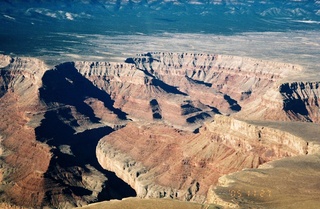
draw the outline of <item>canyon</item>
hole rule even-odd
[[[280,165],[292,164],[291,169],[301,172],[303,163],[307,162],[313,172],[305,173],[305,178],[318,172],[318,167],[313,165],[320,151],[319,136],[319,123],[320,81],[292,81],[288,78],[303,73],[303,66],[235,56],[187,53],[150,52],[127,58],[123,63],[81,61],[67,62],[51,67],[36,58],[0,56],[0,93],[1,119],[0,128],[1,150],[1,202],[7,207],[36,207],[69,208],[106,200],[136,196],[142,198],[168,198],[207,204],[217,204],[223,207],[238,207],[248,206],[248,199],[238,197],[235,193],[228,192],[238,182],[243,188],[247,185],[253,191],[261,181],[253,175],[265,172],[265,176],[285,174]],[[250,199],[250,204],[257,205],[270,204],[263,198]],[[254,183],[243,184],[244,179],[255,179]],[[319,189],[312,187],[314,194],[318,194]],[[292,176],[293,181],[302,175]],[[278,197],[277,204],[282,204]]]

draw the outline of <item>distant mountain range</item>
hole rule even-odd
[[[0,2],[0,20],[2,24],[12,28],[12,25],[46,28],[56,24],[65,24],[62,30],[70,29],[71,30],[95,30],[96,32],[103,31],[107,28],[112,30],[124,32],[129,29],[140,32],[157,32],[161,31],[176,32],[191,32],[228,33],[252,31],[271,31],[320,29],[320,1],[293,0],[289,1],[273,1],[267,0],[263,1],[225,0],[119,0],[94,0],[52,1],[30,0],[24,1],[18,0],[12,1],[8,0]],[[4,33],[5,28],[1,27],[0,32]],[[58,30],[59,27],[54,27],[49,30]],[[81,27],[85,25],[90,28],[79,27],[79,22]],[[78,27],[72,27],[75,23]],[[71,24],[71,28],[67,26]]]

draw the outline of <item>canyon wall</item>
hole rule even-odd
[[[122,109],[129,114],[132,119],[137,120],[142,117],[150,121],[154,119],[160,119],[179,128],[191,129],[201,126],[202,122],[212,117],[216,114],[235,115],[240,118],[256,120],[301,121],[307,121],[318,122],[319,96],[319,86],[317,82],[283,83],[285,78],[298,74],[303,71],[301,66],[284,63],[279,63],[233,56],[185,53],[149,53],[145,54],[139,54],[135,57],[126,59],[126,63],[78,62],[75,65],[79,72],[100,88],[108,92],[115,101],[115,106]],[[154,100],[156,105],[151,105]],[[193,124],[194,120],[198,124]]]
[[[312,122],[319,123],[320,121],[319,117],[320,113],[319,105],[320,99],[319,101],[320,91],[320,82],[294,82],[292,83],[284,83],[279,87],[279,91],[283,98],[283,109],[287,114],[290,119],[298,118],[301,120],[311,121]]]
[[[181,131],[159,124],[154,124],[146,126],[131,123],[122,129],[107,136],[100,140],[96,150],[98,160],[104,169],[113,171],[135,189],[138,197],[153,197],[158,198],[165,197],[203,202],[211,185],[215,185],[221,176],[248,168],[256,168],[263,163],[282,158],[309,154],[320,153],[319,145],[310,145],[307,140],[281,130],[267,127],[253,125],[227,116],[216,115],[214,122],[206,122],[197,134]]]
[[[14,206],[32,208],[48,207],[57,208],[67,208],[84,205],[101,199],[120,198],[124,195],[112,189],[107,182],[108,173],[101,168],[95,157],[96,141],[114,130],[110,127],[101,123],[87,104],[91,99],[103,104],[104,110],[108,110],[109,114],[115,118],[115,123],[122,116],[120,111],[112,107],[106,96],[97,89],[88,81],[75,71],[67,63],[50,70],[42,61],[32,58],[12,58],[8,56],[1,56],[0,83],[1,90],[0,101],[0,115],[1,119],[0,128],[1,150],[1,181],[0,188],[1,192],[0,199],[8,207]],[[87,90],[81,90],[80,85]],[[80,93],[89,94],[84,96]]]
[[[285,157],[319,153],[318,133],[311,139],[280,128],[254,124],[249,121],[283,121],[290,125],[290,121],[304,121],[306,125],[319,122],[319,82],[282,82],[285,77],[302,71],[299,66],[231,56],[185,53],[148,53],[129,58],[123,63],[95,62],[65,62],[50,69],[39,59],[0,56],[0,132],[1,148],[0,197],[2,201],[13,205],[29,207],[56,207],[65,208],[79,206],[98,201],[137,195],[141,197],[167,197],[201,202],[205,201],[210,185],[216,185],[220,176],[247,168],[256,168],[261,164]],[[132,186],[136,192],[103,168],[113,171],[123,180]]]
[[[26,205],[35,207],[42,204],[42,201],[45,196],[45,181],[43,177],[49,166],[51,157],[50,148],[45,144],[39,143],[36,139],[33,127],[35,121],[31,120],[32,115],[43,108],[38,99],[38,89],[41,85],[41,78],[46,68],[43,62],[36,59],[28,58],[13,58],[6,56],[1,56],[0,83],[1,88],[0,103],[0,116],[1,120],[0,127],[1,149],[1,183],[0,187],[1,191],[1,200],[4,202],[10,202],[17,205]]]

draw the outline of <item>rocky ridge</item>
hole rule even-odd
[[[114,63],[98,63],[79,62],[75,64],[80,73],[93,82],[100,88],[108,92],[115,101],[115,106],[122,109],[132,117],[139,119],[142,115],[152,121],[153,117],[151,101],[156,100],[158,112],[163,120],[180,128],[187,127],[195,128],[189,121],[197,121],[201,126],[201,122],[217,113],[226,115],[235,114],[240,118],[263,120],[279,120],[283,121],[298,120],[318,122],[317,116],[319,88],[318,82],[301,82],[307,88],[300,90],[290,89],[297,86],[295,82],[291,83],[281,83],[290,74],[295,75],[303,69],[299,66],[283,63],[277,63],[232,56],[184,53],[180,54],[174,53],[148,53],[141,54],[134,58],[127,58],[126,64]],[[293,109],[291,104],[298,102],[299,98],[302,98],[299,105],[305,109],[301,113],[301,108]],[[141,110],[135,108],[131,110],[132,106],[142,106]],[[180,111],[181,115],[174,114],[174,119],[172,114]],[[166,94],[165,99],[159,99]],[[283,88],[286,84],[290,88]],[[145,115],[145,110],[150,113]]]
[[[225,116],[215,115],[215,122],[205,123],[197,134],[179,131],[159,124],[144,126],[138,126],[130,123],[126,127],[103,138],[97,146],[97,157],[99,162],[105,169],[114,171],[120,177],[130,184],[137,192],[138,197],[159,198],[168,197],[182,200],[204,202],[210,185],[215,185],[222,175],[248,168],[256,168],[263,163],[286,157],[319,153],[319,145],[310,144],[304,139],[278,129],[254,125]]]
[[[119,177],[132,186],[139,197],[167,197],[202,202],[206,200],[207,193],[218,181],[220,176],[246,168],[256,168],[263,163],[286,157],[318,153],[319,147],[317,139],[311,140],[280,129],[250,124],[242,120],[250,119],[268,121],[305,121],[318,123],[319,101],[319,82],[296,82],[286,83],[282,80],[292,73],[300,73],[300,66],[231,56],[185,53],[146,53],[128,59],[123,63],[95,62],[69,62],[58,65],[51,69],[38,59],[13,57],[2,55],[0,59],[0,88],[1,122],[0,127],[1,149],[1,200],[10,204],[28,207],[58,207],[65,208],[84,205],[91,202],[136,195],[121,193],[130,189],[121,183],[103,168],[116,172]],[[115,189],[121,184],[121,189]]]
[[[85,103],[75,101],[71,102],[69,96],[63,93],[74,93],[72,84],[76,84],[78,77],[70,69],[68,76],[59,71],[59,67],[50,70],[42,61],[32,58],[12,58],[8,56],[1,56],[1,62],[0,77],[1,95],[0,99],[1,111],[0,135],[1,141],[1,201],[10,205],[22,206],[36,208],[45,206],[67,208],[83,205],[100,199],[117,198],[123,196],[115,191],[110,191],[110,186],[106,184],[108,176],[95,161],[95,143],[103,136],[114,130],[106,125],[102,125],[95,121],[95,117],[87,113]],[[64,88],[68,87],[69,92]]]
[[[285,83],[280,86],[279,90],[283,98],[283,108],[287,114],[290,119],[295,119],[297,116],[301,120],[305,120],[318,123],[320,122],[319,117],[320,112],[319,109],[319,99],[320,89],[319,91],[320,82],[294,82],[292,83]]]
[[[0,132],[1,144],[1,190],[5,192],[1,194],[1,200],[7,202],[9,197],[10,202],[19,205],[41,205],[42,200],[45,196],[45,183],[43,177],[48,168],[51,157],[50,148],[45,144],[36,141],[36,137],[31,122],[31,115],[44,108],[37,98],[38,89],[41,85],[41,78],[46,68],[43,62],[32,58],[12,58],[8,56],[1,56],[1,75],[0,80],[1,92],[0,96],[1,114]]]

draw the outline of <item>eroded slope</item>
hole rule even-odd
[[[149,53],[138,55],[132,58],[128,58],[125,63],[79,62],[75,64],[78,71],[100,88],[109,93],[115,102],[115,106],[128,113],[131,118],[137,120],[143,118],[149,122],[155,119],[160,119],[179,128],[191,129],[200,126],[203,122],[217,113],[227,115],[234,114],[238,117],[246,119],[292,121],[290,120],[319,122],[319,86],[318,82],[302,82],[282,83],[287,76],[293,76],[302,72],[302,67],[284,63],[277,63],[247,58],[219,55],[184,53]],[[156,102],[154,106],[152,101]]]
[[[14,58],[7,56],[0,56],[0,88],[1,122],[0,126],[1,152],[1,197],[4,202],[27,207],[68,207],[79,206],[98,201],[135,195],[134,191],[102,168],[115,171],[117,175],[132,186],[139,197],[167,197],[201,202],[206,201],[212,185],[216,184],[221,176],[246,168],[256,168],[261,164],[281,158],[315,153],[319,152],[318,137],[311,140],[286,129],[269,126],[270,121],[298,121],[319,122],[319,82],[303,82],[281,83],[288,74],[301,72],[300,66],[230,56],[184,53],[147,53],[128,59],[123,63],[95,62],[67,62],[49,69],[39,60],[28,58]],[[250,124],[242,121],[243,119],[255,121]],[[261,124],[264,120],[269,121],[267,125]]]
[[[0,115],[1,120],[0,127],[1,149],[1,192],[1,199],[5,202],[10,202],[19,205],[37,206],[42,204],[42,200],[44,199],[46,190],[45,182],[43,177],[48,168],[51,158],[50,148],[46,145],[36,141],[36,136],[33,128],[29,126],[31,116],[38,110],[43,108],[38,99],[37,95],[38,89],[41,85],[41,78],[46,67],[41,61],[35,59],[21,58],[13,58],[6,56],[2,56],[0,83],[1,88],[0,107]]]
[[[94,87],[92,83],[84,78],[72,67],[72,63],[67,63],[50,70],[40,60],[29,58],[13,58],[6,56],[2,56],[0,75],[1,95],[0,99],[1,111],[0,135],[1,143],[1,201],[10,204],[35,208],[44,206],[66,208],[83,205],[97,201],[134,195],[134,191],[129,188],[124,192],[119,192],[113,184],[121,185],[126,183],[117,181],[110,172],[104,171],[97,162],[95,155],[95,148],[98,140],[114,130],[106,124],[113,120],[115,125],[119,121],[125,119],[125,114],[114,108],[106,93]],[[99,101],[112,117],[110,121],[101,121],[87,103],[90,99]],[[107,183],[107,177],[113,179]]]
[[[131,123],[124,128],[107,136],[100,140],[97,149],[97,156],[100,164],[106,169],[114,171],[118,176],[126,181],[136,190],[139,197],[166,197],[203,202],[211,185],[215,185],[220,177],[226,174],[241,170],[245,168],[256,168],[263,163],[286,157],[318,153],[319,145],[309,144],[307,140],[278,129],[253,125],[229,117],[216,115],[214,123],[205,123],[198,134],[181,131],[160,124],[138,125]]]

